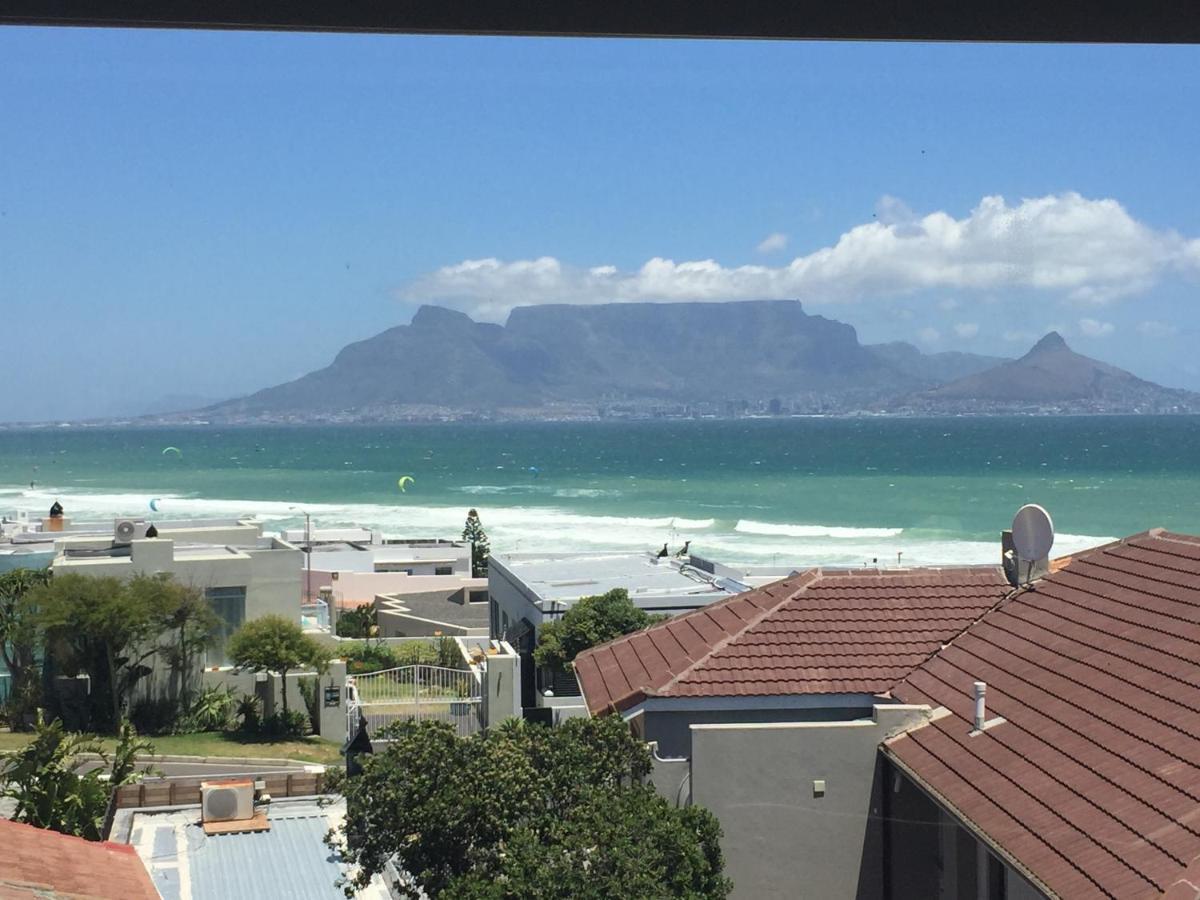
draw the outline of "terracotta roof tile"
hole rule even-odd
[[[1063,897],[1155,897],[1183,891],[1200,876],[1200,538],[1152,532],[1081,554],[981,618],[952,643],[909,674],[892,692],[897,699],[944,707],[950,714],[886,743],[893,758],[1049,890]],[[987,682],[987,716],[1006,720],[972,736],[973,681]]]
[[[588,707],[594,713],[628,709],[650,696],[730,696],[885,692],[1000,600],[1009,589],[998,566],[884,571],[810,571],[677,617],[645,631],[587,651],[576,660],[576,670]]]
[[[91,900],[159,900],[159,895],[133,846],[108,842],[92,842],[0,818],[0,897],[48,897],[63,896]]]

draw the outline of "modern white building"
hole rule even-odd
[[[224,641],[243,622],[273,613],[295,621],[300,614],[302,551],[279,538],[261,537],[238,545],[178,540],[162,536],[155,538],[116,539],[86,535],[59,537],[52,563],[53,572],[126,578],[142,574],[169,573],[180,583],[201,589],[223,622],[218,640],[208,654],[207,666],[225,664]]]
[[[51,564],[56,554],[55,543],[66,538],[88,537],[103,538],[116,536],[118,522],[128,522],[133,537],[144,537],[152,522],[139,516],[117,519],[76,521],[69,518],[33,518],[23,511],[0,515],[0,572],[19,567],[43,568]],[[160,538],[167,538],[180,542],[224,544],[238,546],[255,544],[263,535],[262,525],[252,517],[171,520],[153,520]]]

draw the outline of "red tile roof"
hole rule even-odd
[[[629,635],[581,654],[575,661],[576,673],[590,712],[626,711],[649,697],[694,697],[886,692],[957,634],[1003,598],[1009,589],[1000,567],[960,567],[943,569],[809,571],[671,619],[645,631]]]
[[[0,818],[0,898],[37,897],[68,897],[95,900],[160,900],[160,896],[135,850],[132,846],[107,842],[92,842]]]
[[[906,678],[892,693],[902,701],[943,707],[951,713],[887,743],[884,751],[1048,890],[1065,897],[1116,897],[1197,896],[1200,883],[1200,538],[1155,531],[1089,551],[999,606]],[[973,681],[986,682],[987,716],[1007,720],[972,736]]]

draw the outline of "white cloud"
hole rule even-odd
[[[1163,338],[1172,336],[1178,333],[1178,327],[1171,324],[1153,320],[1140,321],[1135,329],[1141,334],[1147,337],[1156,338]]]
[[[917,333],[917,337],[921,342],[929,344],[937,343],[941,337],[940,332],[936,329],[932,327],[927,327],[920,329]]]
[[[770,234],[759,243],[756,249],[759,254],[767,254],[780,251],[786,248],[788,241],[788,235],[779,232],[775,232]]]
[[[1002,336],[1004,341],[1014,343],[1030,343],[1037,340],[1038,336],[1032,332],[1016,330],[1010,330],[1004,332]]]
[[[1157,230],[1134,219],[1119,202],[1067,193],[1025,200],[1010,206],[1001,196],[987,196],[963,219],[939,211],[920,217],[892,197],[881,199],[873,221],[850,228],[833,243],[779,266],[751,265],[725,266],[713,259],[683,261],[654,257],[635,270],[624,271],[608,265],[577,269],[551,257],[528,260],[475,259],[440,268],[406,285],[399,295],[410,302],[438,302],[462,308],[481,318],[501,319],[512,306],[553,302],[583,304],[600,302],[769,299],[798,298],[815,305],[941,289],[978,293],[1015,288],[1051,292],[1080,303],[1101,305],[1148,289],[1167,273],[1182,271],[1200,276],[1200,240],[1186,240],[1173,231]]]
[[[957,309],[959,305],[959,300],[956,298],[950,297],[942,299],[938,302],[938,306],[941,310],[949,312]]]
[[[955,333],[959,338],[966,339],[974,338],[979,333],[979,325],[976,323],[957,323],[952,327]]]
[[[1088,337],[1097,338],[1107,337],[1113,333],[1114,329],[1114,325],[1109,322],[1103,322],[1090,318],[1081,318],[1078,323],[1082,334]]]

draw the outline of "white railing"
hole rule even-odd
[[[411,665],[353,677],[347,680],[347,734],[350,739],[356,734],[360,716],[366,721],[368,733],[373,738],[385,725],[404,719],[445,721],[454,726],[460,735],[473,734],[480,730],[482,689],[480,676],[472,670],[455,669],[424,665]]]

